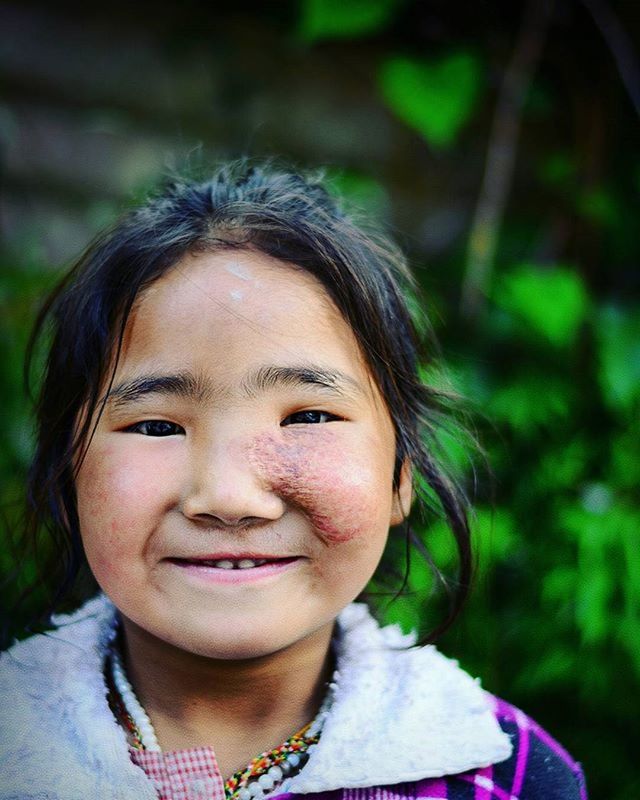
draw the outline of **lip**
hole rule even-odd
[[[188,554],[172,557],[167,560],[178,561],[203,561],[240,560],[244,559],[257,560],[264,560],[275,561],[298,557],[293,555],[274,554],[262,553],[254,551],[233,552],[229,551],[221,551],[208,554]]]
[[[297,556],[291,556],[287,557],[252,554],[221,554],[217,553],[212,555],[181,558],[173,558],[165,559],[167,563],[189,579],[210,584],[247,584],[277,577],[297,567],[304,558]],[[224,569],[197,563],[198,561],[239,560],[243,558],[256,560],[261,559],[271,559],[266,564],[246,569]]]

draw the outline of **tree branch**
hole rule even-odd
[[[552,5],[551,0],[529,0],[526,6],[518,38],[500,89],[490,135],[481,190],[472,222],[467,253],[467,265],[462,291],[462,314],[470,318],[476,318],[484,302],[491,275],[500,230],[513,175],[522,110],[542,49]]]
[[[637,114],[640,115],[640,68],[630,38],[612,9],[603,0],[582,0],[583,5],[587,8],[606,43],[615,59],[619,74]]]

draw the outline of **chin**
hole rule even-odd
[[[239,661],[265,658],[287,647],[289,643],[285,642],[281,644],[271,639],[265,642],[262,636],[250,637],[224,636],[216,635],[215,638],[209,637],[204,640],[198,636],[185,642],[177,643],[181,648],[203,657],[216,660],[231,661]]]
[[[262,621],[242,622],[238,619],[235,623],[228,617],[223,621],[213,618],[203,625],[201,621],[196,627],[185,625],[178,636],[172,635],[169,640],[175,646],[203,657],[219,660],[244,660],[265,657],[288,647],[304,635],[297,637],[293,631],[290,637],[282,630],[272,629]]]

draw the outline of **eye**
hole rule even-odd
[[[293,413],[288,416],[281,422],[281,426],[285,426],[295,424],[315,424],[341,420],[342,418],[328,412],[317,410],[306,410]]]
[[[159,437],[164,437],[176,435],[184,433],[184,429],[180,426],[174,423],[164,420],[145,420],[126,428],[126,432],[139,433],[146,436]]]

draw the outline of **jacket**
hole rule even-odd
[[[285,800],[301,795],[315,795],[318,800],[408,800],[415,798],[499,798],[503,800],[584,800],[586,796],[581,769],[551,737],[523,713],[483,691],[478,682],[431,646],[415,648],[413,636],[404,636],[396,626],[379,627],[365,605],[353,603],[338,618],[336,690],[332,707],[320,740],[302,771],[270,796]],[[130,759],[126,738],[107,705],[103,666],[117,611],[102,594],[71,615],[56,618],[56,630],[21,641],[0,656],[0,707],[4,716],[0,738],[0,800],[153,800],[157,797],[152,782]]]

